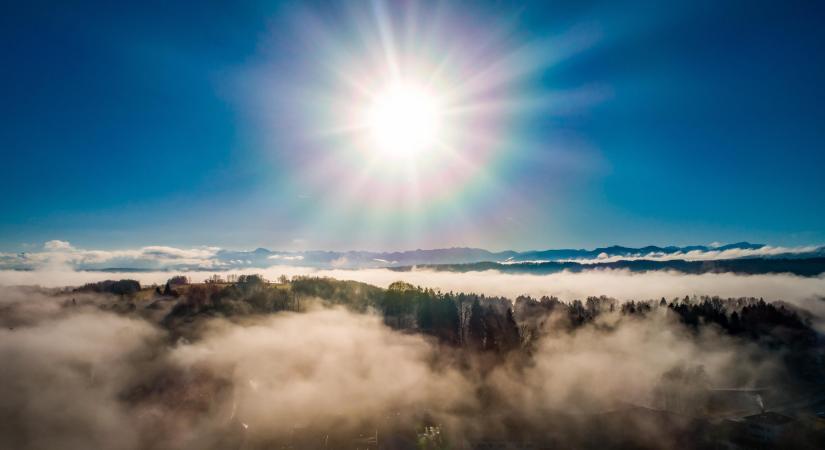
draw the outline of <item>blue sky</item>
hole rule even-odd
[[[0,251],[22,251],[56,238],[84,247],[109,248],[149,245],[212,245],[234,248],[396,249],[461,245],[503,249],[754,241],[785,245],[818,244],[825,241],[825,112],[822,107],[825,75],[823,7],[815,2],[545,2],[479,2],[472,10],[443,2],[418,5],[416,14],[425,18],[437,10],[446,18],[442,29],[412,35],[412,41],[435,40],[428,50],[436,59],[440,48],[456,48],[484,37],[485,23],[498,32],[496,50],[471,62],[485,68],[485,57],[528,68],[502,88],[517,95],[518,109],[499,113],[498,146],[483,166],[484,180],[445,186],[443,196],[414,207],[378,205],[372,196],[356,191],[344,200],[338,195],[352,180],[335,171],[321,182],[311,182],[310,167],[331,163],[328,147],[342,142],[306,143],[300,137],[320,126],[302,109],[302,96],[323,88],[332,63],[357,66],[360,46],[372,46],[358,28],[374,26],[376,5],[289,2],[169,4],[161,1],[126,4],[67,2],[18,4],[0,20],[0,93],[0,141],[5,169],[0,181]],[[412,12],[410,5],[378,7],[398,29]],[[301,27],[310,20],[326,38],[313,42]],[[526,107],[530,99],[560,99],[551,107]],[[532,49],[526,57],[504,58],[526,47]]]

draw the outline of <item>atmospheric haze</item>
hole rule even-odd
[[[270,445],[303,442],[306,448],[339,448],[350,443],[347,438],[377,431],[402,434],[422,423],[436,424],[443,439],[461,443],[480,437],[513,436],[513,426],[540,439],[560,439],[585,443],[592,414],[607,414],[629,404],[660,408],[665,398],[703,395],[703,386],[759,386],[784,383],[785,370],[777,356],[756,345],[729,338],[710,326],[694,333],[661,311],[643,320],[609,313],[575,332],[549,323],[529,356],[513,354],[491,362],[488,356],[465,353],[423,335],[391,329],[377,315],[316,306],[302,313],[285,312],[273,315],[206,319],[184,336],[143,316],[100,309],[118,299],[105,295],[4,286],[0,292],[0,357],[4,362],[0,375],[0,447],[22,449],[155,448],[264,448]],[[659,448],[678,448],[669,428],[652,429],[638,424],[638,442],[656,442]],[[558,426],[547,426],[547,417],[554,417]]]

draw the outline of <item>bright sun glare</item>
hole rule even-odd
[[[414,84],[404,83],[395,83],[374,97],[367,110],[366,123],[374,149],[384,157],[388,157],[392,159],[416,157],[433,150],[437,145],[442,125],[442,112],[437,98],[425,89]]]

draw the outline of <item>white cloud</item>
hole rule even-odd
[[[110,250],[93,250],[76,248],[67,241],[57,240],[51,240],[43,244],[43,251],[14,254],[8,253],[0,254],[0,267],[15,268],[23,267],[38,269],[48,267],[53,270],[60,266],[67,266],[71,268],[99,268],[112,267],[153,268],[160,269],[170,266],[181,266],[211,268],[219,266],[219,262],[215,257],[220,248],[214,247],[199,247],[186,249],[164,246],[148,246],[136,249]]]
[[[72,250],[73,248],[68,241],[56,240],[51,240],[44,243],[44,249],[52,251],[59,251]]]
[[[330,262],[330,266],[338,268],[339,267],[344,267],[348,265],[349,263],[349,259],[345,256],[339,256],[341,257],[335,259]]]
[[[708,251],[696,250],[685,252],[668,253],[656,252],[626,256],[616,255],[610,256],[603,252],[594,259],[568,259],[562,261],[576,262],[584,264],[611,262],[623,260],[646,260],[659,261],[682,260],[691,261],[733,259],[748,257],[760,257],[775,256],[783,254],[793,254],[813,252],[821,248],[820,246],[802,246],[796,247],[764,246],[757,249],[743,249],[709,250]]]
[[[277,254],[267,257],[267,259],[274,260],[295,261],[299,261],[304,259],[304,256],[300,255],[284,255]]]

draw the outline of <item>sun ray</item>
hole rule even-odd
[[[518,40],[509,18],[472,17],[438,2],[432,9],[410,3],[371,2],[347,4],[337,21],[302,19],[307,30],[297,30],[297,41],[309,44],[318,59],[298,58],[292,84],[284,84],[278,93],[286,97],[284,114],[300,117],[286,133],[301,143],[301,156],[294,157],[295,183],[310,185],[306,190],[322,193],[325,212],[309,219],[320,230],[333,224],[343,228],[363,227],[365,235],[382,231],[382,223],[396,236],[399,229],[415,232],[448,222],[447,215],[470,217],[480,207],[479,195],[506,190],[509,184],[493,176],[512,153],[527,151],[514,119],[538,113],[538,108],[562,108],[588,103],[589,97],[568,92],[535,91],[526,80],[585,45],[592,36],[578,31],[543,41]]]

